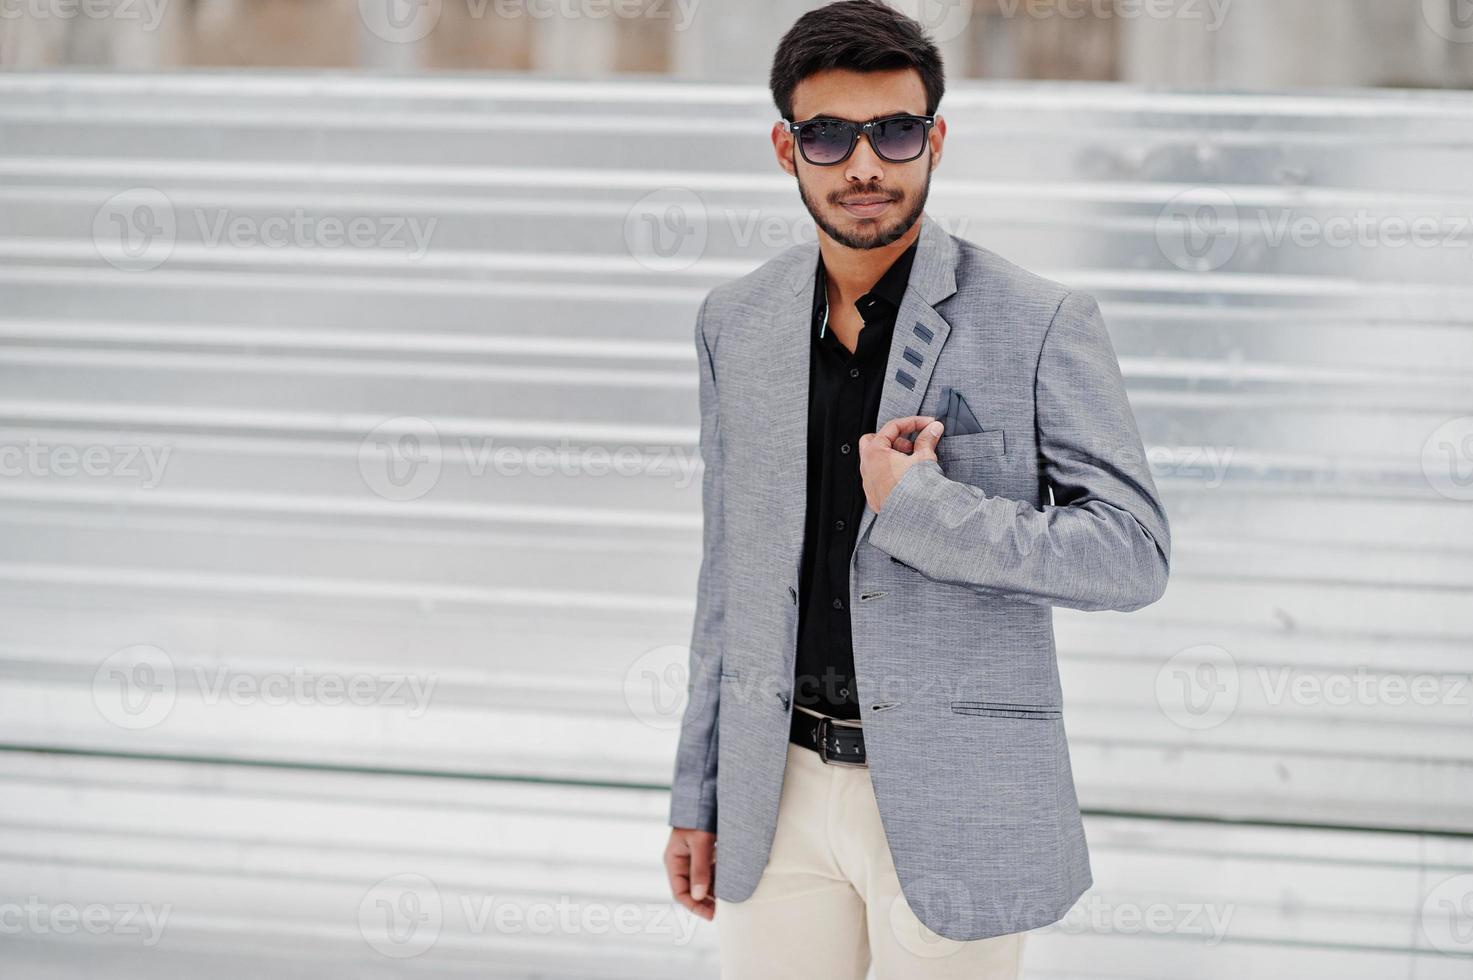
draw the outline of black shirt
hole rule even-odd
[[[849,601],[849,566],[865,501],[859,466],[858,437],[877,430],[877,416],[898,306],[905,292],[918,242],[913,244],[855,304],[864,321],[852,355],[834,335],[831,325],[819,336],[825,308],[826,278],[821,255],[818,261],[811,325],[806,519],[802,559],[794,702],[835,717],[856,719],[860,717],[854,670]]]

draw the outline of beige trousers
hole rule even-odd
[[[1014,980],[1021,976],[1024,932],[962,943],[939,936],[919,922],[901,893],[867,769],[825,764],[814,751],[790,743],[775,835],[768,864],[752,896],[738,903],[717,899],[715,918],[719,942],[722,980],[863,980],[872,964],[875,980],[926,980],[948,978],[975,980]]]

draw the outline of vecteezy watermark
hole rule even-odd
[[[524,20],[606,20],[610,19],[668,21],[672,31],[683,32],[690,27],[700,0],[358,0],[359,15],[366,29],[377,38],[390,43],[409,44],[422,40],[434,30],[444,14],[446,3],[464,5],[464,18],[473,21],[492,19],[507,21]],[[457,14],[457,23],[463,18]]]
[[[369,889],[360,902],[357,915],[360,933],[371,948],[384,956],[397,959],[411,958],[427,952],[437,941],[444,922],[444,908],[440,893],[433,881],[423,875],[404,873],[385,878]]]
[[[1437,35],[1450,42],[1462,44],[1473,44],[1473,0],[1422,0],[1422,12],[1424,20]]]
[[[95,249],[106,262],[123,271],[136,272],[151,270],[163,264],[172,255],[177,237],[176,215],[171,200],[155,188],[133,188],[112,196],[98,210],[93,219],[92,238]]]
[[[320,214],[297,208],[279,212],[261,211],[237,213],[223,207],[179,209],[167,195],[153,188],[134,188],[108,198],[93,217],[93,243],[100,256],[116,268],[132,272],[156,269],[173,255],[182,225],[192,228],[203,248],[336,250],[351,249],[404,253],[408,261],[420,261],[427,253],[438,219],[406,215]]]
[[[1228,446],[1177,446],[1155,446],[1147,449],[1146,455],[1154,477],[1194,481],[1209,489],[1217,489],[1224,484],[1236,447]]]
[[[624,224],[624,237],[629,254],[643,267],[658,272],[678,272],[692,267],[704,254],[709,235],[710,217],[704,202],[694,191],[683,187],[663,187],[644,195],[626,213]]]
[[[0,22],[11,20],[23,20],[32,22],[89,20],[96,21],[137,22],[138,29],[145,32],[155,32],[159,27],[170,0],[0,0]]]
[[[1223,269],[1250,244],[1259,249],[1276,250],[1288,247],[1303,249],[1468,249],[1473,246],[1473,216],[1453,214],[1377,214],[1363,208],[1337,214],[1299,213],[1289,207],[1244,207],[1225,188],[1201,187],[1178,193],[1165,203],[1155,222],[1155,237],[1161,254],[1183,271],[1203,273]]]
[[[140,643],[120,650],[103,660],[93,675],[93,704],[104,719],[121,728],[129,730],[141,730],[153,727],[165,720],[172,711],[177,697],[177,679],[173,661],[161,648]]]
[[[1443,423],[1427,437],[1422,448],[1421,461],[1424,475],[1435,492],[1450,500],[1466,502],[1473,501],[1473,416],[1462,416]]]
[[[1166,202],[1155,223],[1156,240],[1162,255],[1185,271],[1198,272],[1214,271],[1227,265],[1237,253],[1241,238],[1239,214],[1236,203],[1230,194],[1218,188],[1202,187],[1179,193]]]
[[[183,690],[207,705],[283,707],[291,705],[377,707],[402,708],[409,718],[421,718],[428,709],[438,682],[438,675],[417,675],[398,672],[316,671],[298,667],[281,671],[234,668],[226,664],[196,664],[182,671],[168,654],[157,646],[143,644],[121,649],[104,660],[93,674],[93,703],[105,720],[130,731],[155,727],[171,715]]]
[[[420,718],[427,711],[439,679],[437,675],[418,675],[395,672],[362,672],[310,671],[302,667],[284,671],[242,671],[223,665],[208,667],[197,665],[190,669],[195,688],[205,704],[227,703],[239,706],[258,705],[270,706],[305,705],[403,708],[407,718]]]
[[[417,261],[426,256],[438,219],[434,217],[423,219],[415,215],[314,214],[298,208],[280,213],[236,214],[225,208],[210,209],[196,208],[189,212],[195,222],[201,242],[207,248],[226,246],[236,248],[354,249],[404,252],[409,261]]]
[[[1069,934],[1114,935],[1150,935],[1200,939],[1206,947],[1216,946],[1225,939],[1236,909],[1234,904],[1155,901],[1128,901],[1089,893],[1057,922],[1042,928],[1041,932],[1057,931]]]
[[[1473,677],[1466,673],[1433,674],[1429,673],[1405,674],[1360,666],[1350,671],[1309,671],[1289,666],[1268,667],[1259,665],[1254,672],[1266,705],[1292,704],[1299,707],[1326,707],[1337,708],[1351,706],[1473,707]]]
[[[695,191],[682,186],[669,186],[650,191],[633,203],[625,214],[624,235],[627,252],[643,267],[658,272],[679,272],[694,266],[704,256],[713,233],[719,231],[739,249],[746,250],[759,246],[764,252],[817,241],[817,228],[806,211],[786,209],[778,214],[755,208],[709,207]],[[934,218],[945,230],[957,236],[966,237],[971,218],[964,216],[957,219]]]
[[[370,490],[384,499],[401,502],[422,498],[440,482],[448,457],[463,463],[467,476],[478,479],[492,473],[499,477],[599,477],[658,478],[675,477],[677,488],[689,487],[700,470],[699,454],[674,445],[582,445],[564,437],[553,444],[520,445],[509,443],[501,445],[492,437],[473,438],[462,435],[447,447],[434,423],[418,416],[403,416],[379,422],[361,441],[356,455],[360,476]]]
[[[939,43],[950,41],[965,34],[971,22],[974,9],[974,0],[885,0],[890,6],[917,21],[932,40]]]
[[[1215,32],[1222,29],[1234,0],[993,0],[998,13],[1007,18],[1054,19],[1077,20],[1088,18],[1096,19],[1201,21],[1206,32]]]
[[[960,930],[972,929],[979,925],[980,910],[987,906],[978,901],[966,879],[958,876],[924,875],[910,882],[910,892],[924,902],[921,911],[933,921],[955,922]],[[940,959],[956,954],[966,943],[943,936],[924,923],[902,890],[889,903],[887,917],[891,933],[900,947],[918,959]]]
[[[135,938],[144,948],[153,948],[160,942],[174,907],[171,903],[156,906],[149,903],[92,903],[48,902],[32,894],[24,902],[0,901],[0,937],[72,936],[82,933],[90,935]]]
[[[403,416],[383,421],[369,432],[360,443],[357,455],[360,476],[373,492],[388,500],[403,502],[417,499],[428,493],[438,482],[443,466],[443,454],[438,431],[432,423],[420,417]]]
[[[1461,874],[1443,880],[1430,890],[1423,903],[1421,920],[1423,933],[1433,948],[1445,954],[1454,955],[1473,956],[1473,874]]]
[[[669,902],[636,903],[595,901],[564,895],[551,899],[460,893],[447,898],[435,882],[423,874],[400,873],[376,882],[362,897],[357,912],[360,933],[370,948],[387,957],[404,960],[429,952],[444,933],[448,912],[456,912],[455,920],[470,935],[525,935],[570,937],[625,936],[667,936],[675,947],[689,944],[698,928],[697,917],[681,913]]]
[[[66,479],[83,477],[136,479],[141,489],[154,489],[161,483],[173,447],[169,445],[137,445],[102,443],[83,445],[42,441],[32,435],[23,445],[0,443],[0,476]]]
[[[1166,661],[1158,672],[1155,684],[1155,695],[1158,707],[1167,718],[1182,728],[1199,731],[1215,728],[1227,721],[1236,709],[1240,697],[1241,680],[1235,658],[1225,649],[1216,645],[1202,644],[1180,651]]]
[[[689,699],[689,647],[678,645],[666,645],[651,649],[640,655],[625,671],[623,689],[626,706],[639,721],[656,730],[673,730],[678,729]]]

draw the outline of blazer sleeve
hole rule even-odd
[[[702,488],[702,555],[696,588],[696,608],[689,653],[687,681],[688,702],[683,716],[676,755],[669,818],[670,826],[716,831],[717,722],[720,690],[721,629],[725,614],[725,555],[721,496],[724,484],[713,351],[705,332],[705,317],[709,294],[697,314],[695,341],[697,358],[700,420],[699,449],[703,465]]]
[[[1157,600],[1165,590],[1169,569],[1169,524],[1153,480],[1113,348],[1096,301],[1086,293],[1070,292],[1062,299],[1043,338],[1035,379],[1035,413],[1042,474],[1054,501],[1040,509],[1027,502],[989,495],[976,486],[946,478],[937,460],[925,460],[912,465],[893,488],[871,526],[867,541],[932,578],[990,595],[1084,610],[1134,610]]]

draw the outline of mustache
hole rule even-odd
[[[899,192],[889,192],[877,190],[852,193],[841,197],[832,198],[833,203],[846,203],[865,198],[882,198],[892,201],[897,201],[903,198],[903,194]]]

